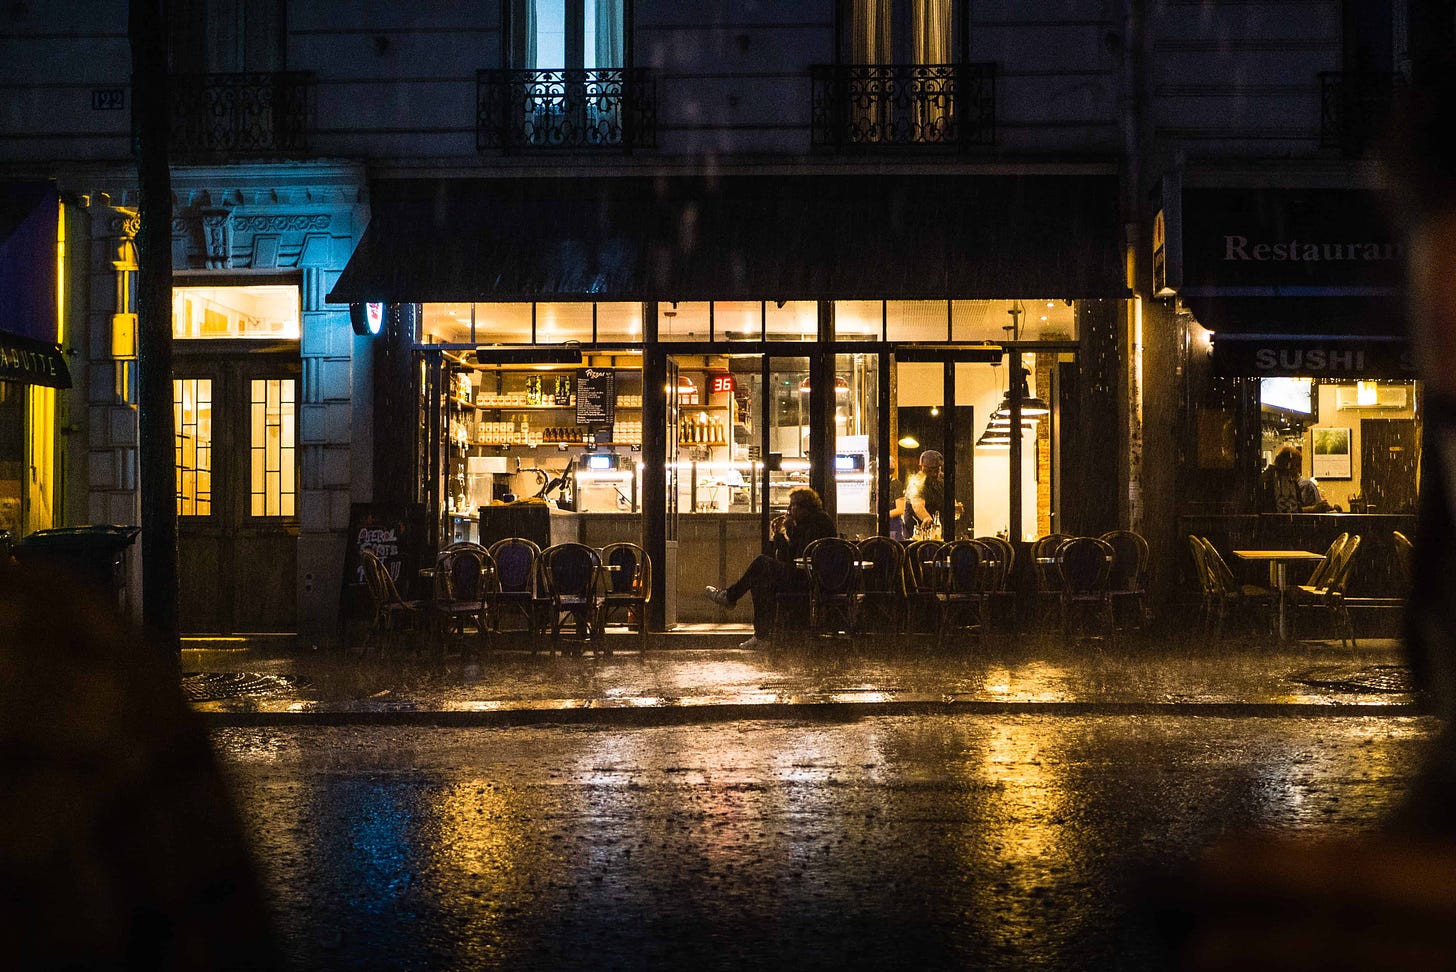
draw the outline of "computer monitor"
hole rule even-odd
[[[835,454],[834,467],[835,471],[840,473],[853,472],[864,472],[866,467],[866,456],[860,452],[850,454]]]

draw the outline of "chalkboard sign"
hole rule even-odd
[[[428,596],[429,591],[421,589],[419,574],[426,552],[425,507],[421,504],[357,503],[351,505],[341,588],[340,625],[347,635],[350,623],[368,619],[373,611],[363,573],[361,551],[367,549],[378,556],[396,582],[402,596],[407,599]]]
[[[614,424],[615,405],[616,399],[615,388],[616,370],[587,368],[577,370],[576,419],[578,425],[591,426],[608,426]]]

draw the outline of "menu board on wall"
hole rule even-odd
[[[615,391],[616,370],[588,368],[577,370],[576,417],[577,425],[598,426],[614,424],[616,396]]]

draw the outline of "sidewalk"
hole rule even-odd
[[[610,634],[613,655],[564,656],[515,650],[477,653],[469,643],[438,651],[323,650],[293,645],[291,638],[189,643],[182,656],[183,689],[209,725],[392,724],[497,725],[574,722],[673,723],[751,718],[850,718],[861,715],[939,712],[1193,714],[1254,716],[1419,715],[1397,641],[1365,639],[1353,650],[1332,642],[1122,640],[1114,646],[1041,636],[992,638],[987,644],[940,650],[896,638],[791,646],[772,652],[739,650],[747,629],[706,626],[655,637],[652,650],[640,654],[634,637]]]

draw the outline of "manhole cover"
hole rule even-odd
[[[185,673],[180,680],[185,699],[192,702],[223,700],[249,696],[260,696],[295,690],[301,684],[299,679],[290,675],[237,672],[222,673]]]
[[[1290,680],[1303,684],[1340,691],[1363,693],[1375,692],[1410,693],[1415,691],[1409,668],[1401,665],[1374,665],[1370,666],[1323,666],[1310,669],[1290,676]]]

